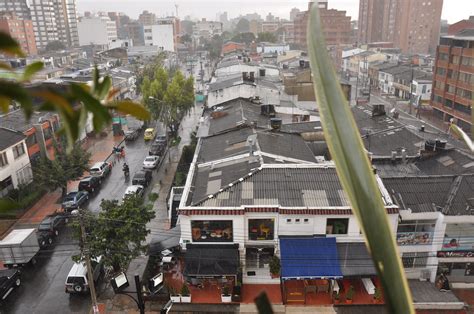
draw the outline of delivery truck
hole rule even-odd
[[[40,249],[36,232],[36,229],[14,229],[2,240],[0,242],[0,261],[2,261],[5,267],[11,268],[12,267],[20,267],[30,262],[34,264],[35,262],[35,257],[38,253]]]

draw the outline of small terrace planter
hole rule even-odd
[[[170,300],[174,303],[180,303],[181,301],[181,296],[178,294],[177,293],[174,288],[170,287],[169,290],[170,296]]]
[[[224,303],[228,303],[232,302],[232,296],[229,292],[229,288],[226,286],[225,288],[224,286],[223,293],[221,295],[221,302]]]
[[[181,291],[181,303],[191,303],[191,295],[188,286],[185,284],[183,284]]]

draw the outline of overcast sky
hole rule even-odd
[[[237,1],[233,0],[179,0],[173,1],[159,0],[76,0],[78,11],[81,13],[85,11],[114,11],[123,12],[133,18],[137,18],[139,14],[144,10],[152,11],[160,17],[163,16],[175,15],[175,4],[177,4],[179,17],[190,15],[195,18],[200,18],[215,19],[217,13],[227,11],[229,18],[237,17],[242,14],[257,12],[264,18],[271,11],[273,15],[288,19],[291,8],[295,7],[301,10],[306,10],[308,1],[292,0],[285,1],[277,0],[241,0]],[[447,19],[450,24],[462,19],[467,19],[470,15],[474,15],[474,0],[444,0],[442,19]],[[348,15],[357,20],[359,0],[329,0],[329,8],[341,10],[346,10]]]

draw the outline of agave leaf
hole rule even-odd
[[[31,79],[36,73],[43,69],[44,66],[43,63],[38,61],[30,64],[27,66],[23,74],[23,81],[27,81]]]
[[[385,207],[359,133],[350,109],[343,94],[331,61],[327,53],[326,46],[322,32],[317,3],[311,8],[308,26],[308,49],[312,74],[314,82],[314,88],[319,108],[324,132],[328,147],[336,165],[337,172],[344,190],[348,196],[355,214],[362,229],[379,276],[382,282],[388,307],[391,313],[414,313],[411,296],[395,241],[386,212]]]
[[[25,55],[22,51],[20,46],[17,41],[7,34],[3,32],[0,31],[0,52],[7,55],[14,56],[16,55],[20,57],[24,57]]]
[[[113,104],[109,105],[118,111],[125,114],[129,114],[141,120],[145,121],[150,119],[150,112],[143,106],[137,103],[135,103],[131,101],[120,101]]]
[[[466,144],[470,150],[470,151],[474,153],[474,144],[473,142],[465,132],[455,124],[453,122],[450,127]]]

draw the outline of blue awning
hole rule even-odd
[[[280,238],[281,264],[281,275],[282,279],[300,279],[323,278],[339,278],[343,276],[340,268],[338,252],[335,238]]]

